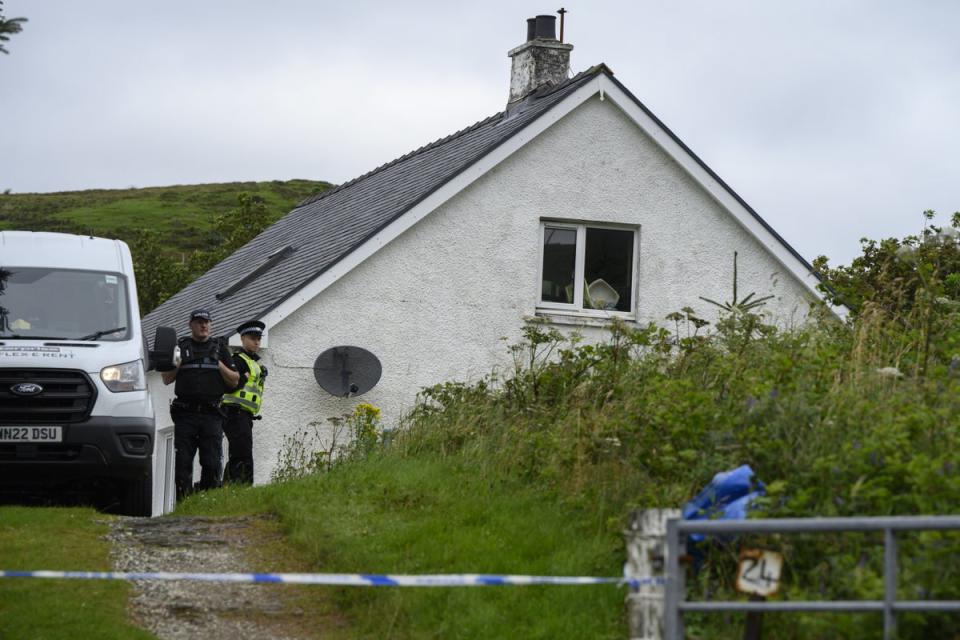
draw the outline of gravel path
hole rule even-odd
[[[283,601],[284,585],[219,583],[176,581],[136,581],[130,607],[131,618],[139,626],[150,631],[162,640],[185,640],[199,638],[206,640],[263,640],[270,637],[279,640],[298,640],[304,637],[298,619],[304,613]],[[128,572],[145,571],[194,572],[254,572],[244,551],[258,540],[255,530],[257,518],[164,517],[160,518],[119,518],[111,522],[110,539],[115,570]]]

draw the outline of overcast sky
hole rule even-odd
[[[17,193],[252,180],[307,178],[340,183],[505,108],[509,80],[508,50],[524,42],[528,17],[557,10],[560,4],[488,0],[481,2],[275,0],[167,0],[163,3],[113,0],[5,0],[4,15],[30,19],[7,44],[10,55],[0,55],[0,187]],[[835,265],[859,255],[859,239],[906,235],[922,229],[921,211],[933,208],[943,223],[960,205],[960,2],[952,0],[689,0],[569,1],[564,39],[575,46],[571,60],[574,73],[604,61],[624,84],[808,260],[825,253]]]

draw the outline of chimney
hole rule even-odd
[[[564,82],[568,77],[570,52],[574,46],[562,43],[556,39],[556,16],[540,15],[527,20],[527,41],[507,53],[512,60],[512,64],[508,108],[512,107],[524,98],[543,86]]]

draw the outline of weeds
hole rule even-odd
[[[380,409],[367,403],[360,403],[352,413],[327,419],[331,426],[325,430],[322,421],[312,421],[302,430],[288,436],[284,436],[272,476],[273,482],[282,482],[330,471],[339,462],[367,457],[384,442],[384,432],[380,423]]]

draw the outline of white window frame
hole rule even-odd
[[[552,314],[578,316],[588,318],[602,318],[619,317],[625,319],[636,319],[638,285],[639,225],[633,225],[598,222],[561,220],[545,218],[540,220],[538,240],[538,270],[536,310]],[[631,275],[631,307],[629,311],[620,311],[583,308],[583,287],[585,263],[586,232],[587,228],[632,231],[633,237]],[[574,303],[561,303],[542,300],[544,245],[545,229],[549,228],[575,229],[577,233],[576,240],[574,286]]]

